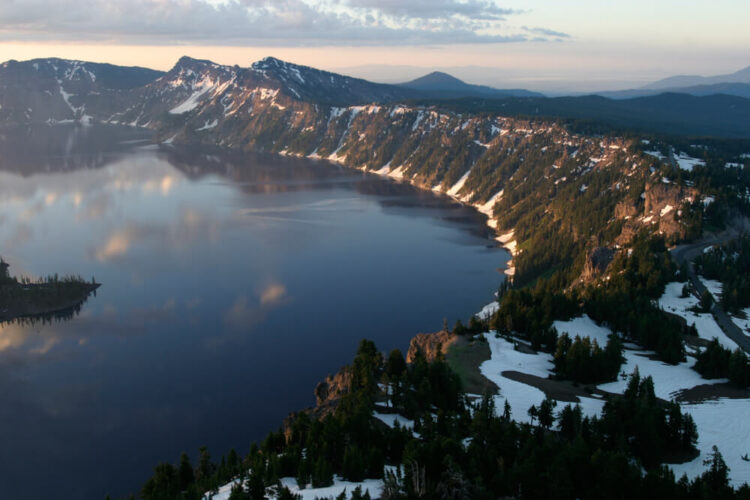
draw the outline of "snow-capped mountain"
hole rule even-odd
[[[13,60],[0,64],[0,123],[31,123],[99,120],[109,112],[115,112],[122,106],[132,90],[151,82],[163,73],[140,67],[123,67],[105,64],[49,58],[19,62]]]
[[[392,85],[374,83],[369,81],[320,70],[314,68],[288,63],[272,57],[268,57],[253,64],[252,69],[261,73],[270,80],[278,82],[293,96],[300,99],[332,104],[358,104],[393,101],[420,97],[420,93],[409,89],[405,89]]]

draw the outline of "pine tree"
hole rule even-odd
[[[511,419],[511,413],[512,415],[511,407],[507,399],[506,399],[504,403],[503,417],[502,417],[504,421],[509,422]]]
[[[187,454],[183,452],[180,458],[180,463],[178,471],[178,475],[180,487],[180,491],[185,491],[195,480],[193,469]]]
[[[312,479],[312,484],[313,488],[317,488],[331,486],[333,483],[333,474],[327,460],[321,455],[316,461],[313,468]]]
[[[545,398],[540,405],[538,412],[538,417],[540,425],[545,429],[550,429],[554,421],[554,415],[553,410],[557,403],[557,402],[548,398]]]
[[[702,478],[715,493],[729,488],[729,469],[716,445],[714,445],[710,454],[709,457],[704,460],[704,465],[708,466],[708,470],[703,473]]]

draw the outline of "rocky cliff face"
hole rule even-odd
[[[603,274],[614,258],[615,253],[612,249],[604,247],[597,247],[588,252],[581,277],[581,281],[588,282]]]
[[[407,363],[412,363],[418,352],[422,353],[427,361],[430,362],[438,358],[439,354],[446,354],[450,346],[457,341],[458,337],[450,332],[444,330],[434,333],[418,334],[411,339],[406,358]]]
[[[320,407],[340,399],[351,390],[352,378],[351,368],[346,366],[334,375],[329,375],[315,387],[314,393],[316,398],[316,405]]]

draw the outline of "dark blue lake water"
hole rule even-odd
[[[119,129],[49,127],[0,132],[0,253],[15,275],[79,274],[104,284],[73,320],[34,325],[0,324],[0,498],[94,498],[136,492],[158,461],[176,461],[183,450],[194,454],[204,444],[218,457],[233,447],[244,454],[251,443],[277,427],[289,412],[313,404],[315,383],[350,360],[360,339],[372,338],[381,350],[405,349],[414,333],[438,330],[446,320],[466,319],[490,300],[503,278],[497,270],[509,257],[491,241],[482,216],[445,198],[368,174],[309,160],[159,149],[144,142],[142,133]]]

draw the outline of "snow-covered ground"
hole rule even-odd
[[[702,461],[710,454],[713,444],[718,447],[730,469],[730,477],[733,484],[737,486],[750,481],[750,463],[741,459],[742,455],[750,452],[750,420],[746,418],[750,408],[750,399],[727,399],[723,398],[694,404],[683,404],[683,409],[693,416],[700,436],[697,446],[701,455],[689,463],[671,466],[678,478],[684,473],[693,478],[706,471]],[[505,399],[509,401],[513,410],[513,419],[524,422],[530,421],[526,411],[532,405],[538,405],[544,398],[543,392],[531,386],[510,380],[500,375],[503,371],[513,370],[546,378],[552,371],[552,356],[546,353],[526,354],[514,350],[512,343],[502,339],[496,339],[493,334],[485,334],[491,348],[491,359],[480,366],[481,372],[500,387],[501,391],[496,400],[498,411],[502,411]],[[692,368],[696,360],[690,356],[686,362],[673,366],[648,357],[654,353],[640,350],[629,344],[625,344],[624,356],[625,362],[621,369],[621,376],[617,381],[599,385],[598,389],[613,393],[623,393],[627,386],[627,377],[637,366],[641,376],[651,376],[654,381],[656,396],[665,399],[673,399],[679,391],[689,389],[699,385],[726,382],[725,379],[705,380]],[[553,322],[559,333],[567,332],[571,336],[587,336],[595,340],[601,345],[605,345],[611,332],[608,328],[597,325],[586,315],[567,321]],[[665,303],[676,312],[694,319],[691,312],[684,311],[698,300],[680,299],[682,283],[671,283],[661,301],[663,308]],[[599,414],[603,406],[603,401],[592,398],[581,397],[581,408],[586,415]],[[716,332],[708,321],[697,321],[696,325],[702,338]],[[703,330],[709,324],[708,331]]]
[[[334,499],[345,490],[347,494],[347,498],[351,498],[351,494],[358,486],[362,488],[362,492],[368,491],[371,498],[379,498],[383,489],[383,481],[379,480],[367,479],[361,482],[356,483],[342,480],[339,476],[335,476],[333,485],[328,487],[320,488],[310,488],[300,489],[295,478],[281,478],[282,485],[287,487],[294,494],[300,495],[303,500],[328,499]]]
[[[700,476],[706,468],[703,462],[711,452],[714,445],[718,447],[730,469],[730,481],[735,487],[750,481],[750,462],[743,461],[742,456],[750,452],[750,419],[746,418],[750,408],[750,399],[721,399],[682,405],[683,410],[691,413],[700,435],[697,445],[700,455],[691,462],[670,466],[678,477],[686,473],[689,478]],[[500,388],[495,400],[497,411],[502,412],[506,401],[511,405],[513,419],[520,422],[531,422],[527,410],[533,405],[539,405],[545,398],[544,392],[536,387],[504,377],[502,372],[515,371],[547,379],[553,372],[552,355],[547,353],[528,354],[515,349],[512,342],[488,332],[484,334],[490,348],[491,358],[480,365],[480,372]],[[657,397],[668,400],[675,398],[679,392],[701,385],[726,382],[725,379],[705,380],[694,369],[695,357],[677,365],[669,365],[652,358],[654,353],[642,350],[625,342],[624,359],[619,380],[597,386],[602,391],[620,394],[627,388],[627,376],[637,368],[642,377],[652,376]],[[723,333],[710,314],[698,314],[688,310],[699,302],[694,296],[681,297],[683,283],[669,283],[659,301],[663,309],[685,318],[689,324],[695,324],[700,337],[706,339],[717,337],[722,344],[732,349],[737,345]],[[359,483],[347,482],[336,476],[331,487],[300,489],[294,478],[282,478],[282,484],[306,500],[334,498],[346,490],[348,497],[359,486],[374,498],[380,497],[383,487],[383,480],[366,480]],[[571,336],[589,337],[605,347],[611,332],[609,328],[596,324],[587,314],[567,321],[555,321],[554,326],[560,334],[567,333]],[[600,415],[605,401],[598,397],[579,396],[581,409],[586,416]],[[398,420],[400,427],[413,428],[414,422],[398,415],[376,412],[372,415],[392,428]],[[228,500],[233,482],[220,488],[219,493],[211,498],[217,500]],[[493,302],[484,307],[476,316],[485,317],[497,309],[499,303]],[[712,293],[720,292],[720,284],[708,282],[707,286]],[[510,241],[512,232],[504,237]],[[558,408],[568,403],[559,403]]]
[[[660,152],[656,150],[652,151],[645,150],[644,153],[660,160],[666,160],[666,156],[665,156]]]
[[[710,381],[703,378],[691,368],[695,363],[695,359],[691,358],[687,361],[674,366],[650,358],[654,353],[649,351],[645,351],[629,344],[625,344],[624,354],[625,362],[621,368],[621,378],[617,381],[597,386],[604,391],[614,393],[623,393],[627,386],[627,378],[637,367],[642,377],[650,376],[654,379],[656,396],[668,400],[674,398],[680,390],[689,389],[698,385],[717,382],[727,382],[723,379]],[[560,334],[566,332],[572,337],[576,336],[588,337],[596,341],[603,349],[612,330],[598,325],[586,315],[568,321],[555,321],[554,325]]]
[[[682,152],[675,157],[681,170],[690,171],[696,166],[705,166],[705,162],[699,159],[691,157],[687,154]]]
[[[678,478],[686,473],[690,479],[703,473],[706,469],[702,462],[710,455],[713,444],[717,446],[730,470],[729,475],[731,484],[739,486],[746,482],[750,483],[750,462],[744,461],[741,457],[746,454],[750,454],[750,421],[747,417],[750,407],[750,399],[720,399],[716,401],[708,401],[697,404],[683,404],[683,410],[689,412],[692,416],[698,429],[699,437],[697,446],[701,454],[694,460],[687,463],[670,466]]]
[[[493,210],[496,203],[500,200],[503,195],[503,189],[494,195],[485,203],[476,207],[479,211],[491,218],[493,217]]]
[[[677,365],[670,365],[649,357],[654,352],[625,349],[624,353],[625,361],[621,368],[621,378],[617,381],[604,384],[597,387],[605,391],[619,394],[623,393],[627,387],[627,375],[631,374],[637,366],[640,375],[644,377],[651,376],[654,382],[656,396],[663,399],[668,400],[675,398],[680,391],[692,388],[696,386],[706,384],[727,382],[726,378],[709,380],[702,378],[700,374],[692,369],[696,361],[693,357],[688,357],[688,360]]]
[[[560,335],[567,333],[572,339],[578,336],[582,338],[587,336],[592,340],[596,340],[599,345],[603,348],[606,344],[608,340],[608,336],[612,333],[610,329],[598,325],[586,314],[568,321],[554,321],[553,325],[557,330]]]
[[[224,485],[219,488],[217,493],[213,495],[209,493],[205,493],[202,500],[226,500],[230,497],[232,488],[239,483],[239,480],[235,480],[231,482]]]
[[[401,428],[410,430],[414,428],[414,421],[397,414],[389,414],[374,412],[373,416],[387,425],[388,427],[393,428],[395,427],[395,423],[397,422]]]
[[[700,279],[703,284],[717,301],[721,299],[720,298],[722,293],[722,283],[718,281],[714,280],[710,280],[705,278],[701,276]]]
[[[506,378],[501,373],[505,371],[516,371],[545,378],[551,374],[553,369],[552,356],[546,353],[528,354],[515,350],[512,343],[502,338],[496,338],[494,333],[488,333],[484,335],[488,342],[492,356],[479,367],[482,374],[497,385],[501,389],[495,399],[497,411],[502,412],[506,400],[511,405],[513,419],[520,422],[531,422],[527,410],[533,405],[539,405],[545,398],[544,392],[532,386]],[[603,400],[592,397],[581,397],[580,405],[585,415],[598,415],[603,407]]]
[[[447,192],[448,196],[456,197],[464,185],[469,176],[471,172],[471,169],[465,173]]]
[[[745,318],[744,319],[737,316],[732,316],[733,322],[742,330],[744,334],[750,336],[750,307],[743,310]]]
[[[351,498],[351,494],[357,487],[361,487],[363,492],[368,491],[371,498],[379,498],[383,489],[383,480],[367,479],[361,482],[356,482],[344,481],[338,476],[334,476],[334,484],[328,487],[316,488],[309,487],[304,489],[300,489],[296,479],[288,477],[280,480],[282,485],[287,487],[293,494],[300,495],[302,500],[329,499],[334,499],[344,491],[346,491],[346,498]],[[228,500],[231,494],[232,487],[240,481],[236,480],[220,487],[217,494],[211,495],[208,493],[204,494],[203,500]],[[396,470],[392,467],[386,467],[386,470]],[[275,500],[276,496],[270,495],[269,498]]]
[[[723,332],[710,313],[697,313],[689,310],[699,304],[699,300],[692,295],[684,298],[681,296],[683,285],[684,284],[677,282],[667,284],[664,295],[659,300],[659,305],[666,311],[685,318],[688,324],[695,324],[699,337],[708,340],[716,337],[722,346],[732,350],[738,347],[736,343],[732,340]]]

